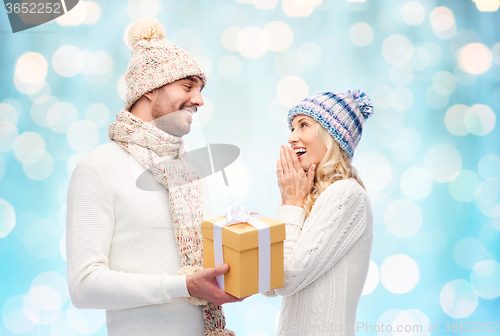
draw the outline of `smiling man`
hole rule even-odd
[[[221,303],[241,301],[217,287],[215,277],[228,271],[227,264],[211,269],[202,269],[202,239],[200,229],[201,217],[208,214],[208,198],[202,189],[201,182],[189,163],[181,137],[190,131],[193,115],[203,103],[201,92],[206,83],[205,75],[188,53],[171,42],[164,39],[165,33],[159,21],[151,17],[137,20],[130,28],[128,34],[132,55],[125,77],[127,88],[125,108],[116,115],[117,121],[108,126],[109,142],[96,148],[79,162],[71,177],[68,194],[67,215],[67,253],[68,287],[72,302],[76,308],[106,310],[108,336],[221,335],[235,335],[226,329]],[[150,182],[160,187],[152,191],[138,188],[136,180],[146,170]]]

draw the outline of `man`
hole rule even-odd
[[[67,220],[67,260],[69,293],[75,307],[83,309],[106,309],[108,336],[163,335],[235,335],[225,328],[225,321],[220,304],[241,301],[217,287],[215,277],[228,271],[228,266],[224,265],[211,269],[202,270],[202,240],[199,224],[204,211],[207,207],[207,196],[202,194],[201,183],[187,161],[181,137],[189,132],[193,114],[203,103],[201,91],[207,81],[204,74],[188,53],[165,39],[163,27],[155,18],[146,18],[135,21],[128,33],[133,55],[125,75],[125,80],[128,88],[124,110],[117,114],[117,121],[109,126],[108,135],[112,141],[96,148],[79,162],[72,175],[68,193]],[[156,188],[139,188],[138,176],[145,176]]]

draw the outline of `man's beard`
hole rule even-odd
[[[152,115],[155,118],[154,121],[155,126],[161,130],[167,133],[177,137],[181,137],[190,132],[190,127],[188,123],[187,128],[184,122],[178,122],[183,120],[181,119],[186,117],[184,114],[183,110],[186,104],[184,103],[180,105],[179,109],[165,114],[161,114],[161,112],[157,106],[153,106]]]

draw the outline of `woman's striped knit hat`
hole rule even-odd
[[[186,77],[193,76],[198,76],[202,81],[204,87],[206,84],[206,77],[204,73],[197,64],[187,52],[173,43],[165,39],[165,31],[162,25],[156,18],[146,17],[135,21],[130,27],[128,31],[128,44],[132,51],[132,57],[124,77],[127,89],[125,103],[125,109],[130,111],[133,104],[144,94],[152,90]]]
[[[307,115],[314,119],[329,132],[351,159],[362,135],[362,131],[365,120],[373,114],[373,106],[367,95],[362,90],[349,90],[344,93],[325,92],[306,98],[289,110],[288,119],[289,128],[291,129],[293,118],[298,115]]]

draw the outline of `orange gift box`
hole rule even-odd
[[[240,298],[252,295],[259,292],[259,241],[258,229],[247,223],[240,223],[222,227],[222,247],[224,263],[228,264],[230,268],[228,272],[224,275],[224,291],[236,297]],[[284,269],[283,242],[286,236],[285,229],[285,223],[269,217],[261,217],[256,219],[270,226],[270,290],[284,286]],[[201,226],[203,238],[203,248],[204,268],[210,268],[215,267],[214,254],[214,224],[226,218],[222,215],[202,218]]]

